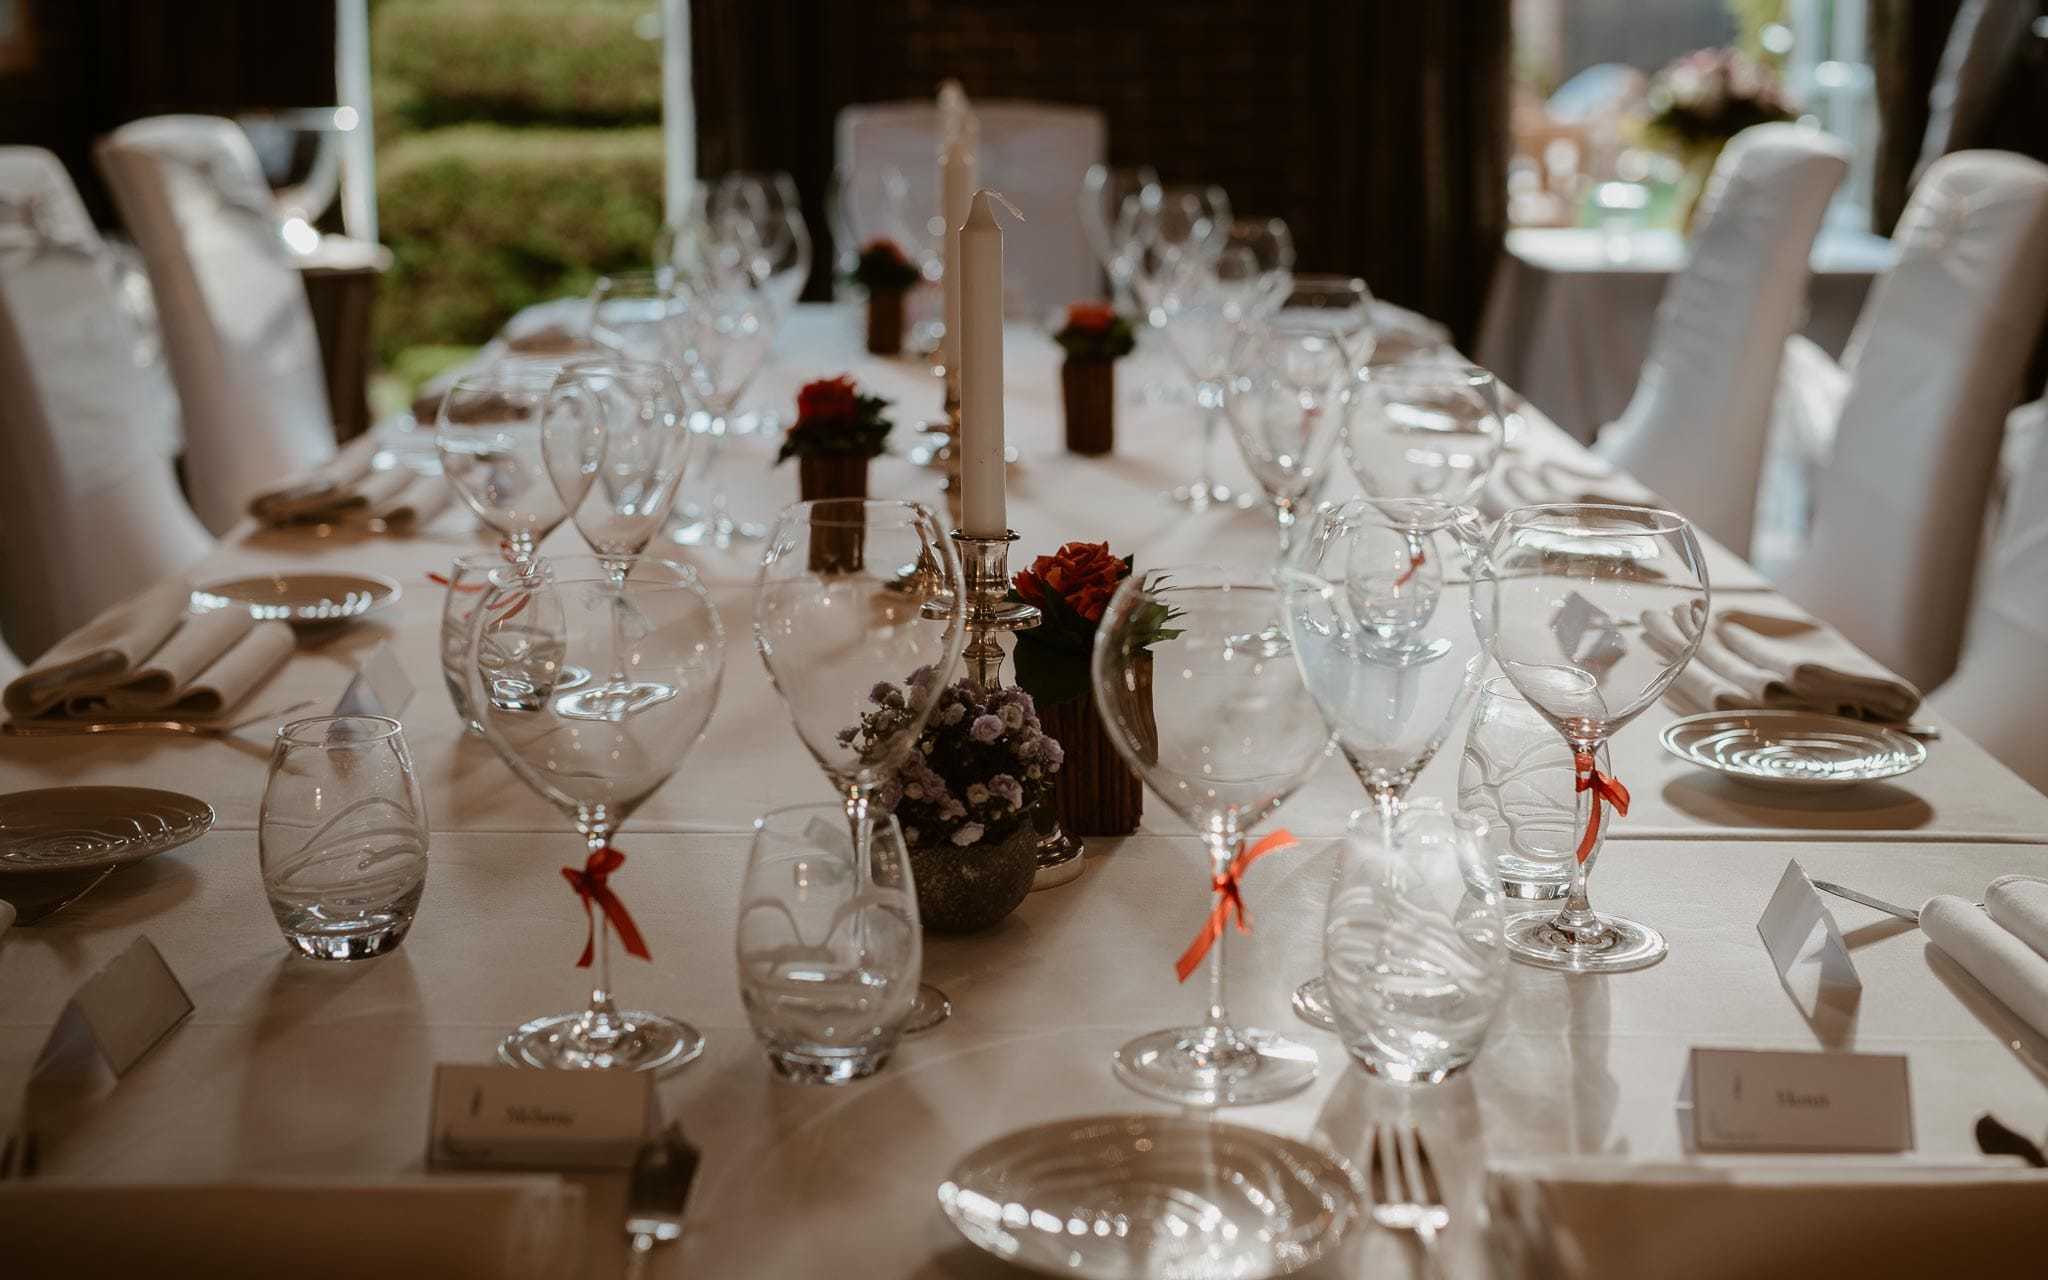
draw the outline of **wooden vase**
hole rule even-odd
[[[854,455],[843,456],[799,457],[800,498],[804,501],[827,499],[861,499],[867,496],[868,457]],[[818,573],[852,573],[861,570],[864,548],[864,530],[858,523],[850,521],[842,526],[814,524],[810,533],[809,570]]]
[[[1114,446],[1114,361],[1079,361],[1068,358],[1062,367],[1066,449],[1074,454],[1096,456],[1110,453]]]
[[[1092,695],[1037,709],[1044,731],[1060,743],[1065,757],[1056,779],[1053,795],[1061,827],[1073,836],[1121,836],[1137,830],[1142,814],[1144,786],[1141,778],[1124,760],[1111,741]],[[1150,655],[1141,658],[1139,669],[1146,707],[1150,708]]]
[[[901,353],[904,328],[904,294],[870,291],[868,298],[866,340],[867,350],[874,355],[893,356]]]

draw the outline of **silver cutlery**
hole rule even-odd
[[[644,1275],[647,1257],[654,1247],[680,1238],[688,1195],[699,1165],[700,1153],[683,1135],[678,1123],[672,1122],[661,1134],[642,1145],[637,1153],[629,1185],[625,1231],[633,1238],[625,1276],[630,1280]]]
[[[39,1146],[37,1132],[24,1128],[10,1133],[0,1143],[0,1181],[33,1178],[38,1173],[39,1159]]]
[[[1810,882],[1818,889],[1829,894],[1884,912],[1917,925],[1919,921],[1919,910],[1881,899],[1830,881],[1815,879]],[[1980,908],[1984,906],[1983,901],[1972,904]]]
[[[1446,1276],[1439,1250],[1438,1233],[1448,1226],[1449,1217],[1442,1190],[1422,1135],[1414,1125],[1374,1126],[1371,1132],[1370,1186],[1373,1220],[1385,1229],[1411,1232],[1418,1237],[1431,1277]]]
[[[9,722],[0,725],[0,732],[15,736],[53,736],[105,733],[148,732],[172,732],[204,737],[229,736],[263,721],[279,719],[314,705],[310,699],[289,706],[267,710],[228,724],[198,723],[166,719],[158,720],[29,723]]]

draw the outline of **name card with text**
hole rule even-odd
[[[659,1110],[651,1072],[537,1071],[493,1065],[440,1064],[436,1067],[428,1149],[429,1166],[537,1169],[630,1169],[639,1146],[658,1129]]]
[[[1695,1146],[1702,1151],[1844,1152],[1896,1152],[1913,1149],[1907,1061],[1903,1055],[1693,1049],[1689,1070]]]

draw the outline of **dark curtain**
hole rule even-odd
[[[1238,213],[1283,216],[1296,238],[1299,270],[1361,273],[1378,294],[1447,321],[1463,340],[1472,336],[1504,227],[1510,32],[1507,0],[1435,0],[1431,3],[1356,3],[1351,0],[1185,0],[1171,5],[1075,0],[870,0],[860,5],[766,5],[755,0],[695,0],[691,9],[702,172],[783,168],[795,176],[820,246],[811,294],[823,297],[829,262],[822,198],[833,162],[833,119],[846,104],[929,97],[942,77],[957,76],[976,97],[1034,99],[1096,106],[1107,116],[1110,162],[1153,165],[1167,178],[1224,184]]]

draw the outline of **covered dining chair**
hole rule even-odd
[[[172,374],[183,406],[186,478],[198,515],[217,534],[241,518],[250,496],[331,456],[336,440],[316,333],[303,282],[282,240],[268,188],[247,137],[229,120],[201,116],[166,116],[134,121],[98,141],[95,152],[152,281]]]
[[[178,573],[213,545],[179,492],[172,464],[177,445],[176,405],[141,356],[138,335],[118,305],[112,261],[61,162],[39,147],[0,147],[0,627],[13,650],[31,658],[120,599]]]
[[[1959,152],[1936,161],[1916,188],[1895,234],[1899,261],[1872,291],[1846,359],[1851,375],[1829,463],[1817,482],[1810,540],[1781,580],[1784,591],[1888,667],[1925,689],[1937,686],[1954,671],[2002,434],[2048,303],[2048,165],[2007,152]]]
[[[1014,302],[1036,314],[1101,293],[1101,272],[1082,222],[1081,199],[1086,170],[1106,157],[1106,127],[1103,113],[1093,108],[1032,102],[976,100],[972,107],[979,126],[977,183],[1002,191],[1023,213],[1029,231],[1005,237],[1006,281]],[[924,100],[847,106],[835,121],[835,164],[842,175],[894,170],[903,177],[904,203],[914,226],[938,211],[937,157],[941,113],[935,103]]]
[[[1742,132],[1723,150],[1709,182],[1689,262],[1667,288],[1658,309],[1643,370],[1627,409],[1599,437],[1595,452],[1641,481],[1736,553],[1747,556],[1756,513],[1756,498],[1784,345],[1804,319],[1811,247],[1833,193],[1848,170],[1846,146],[1815,128],[1768,123]]]

